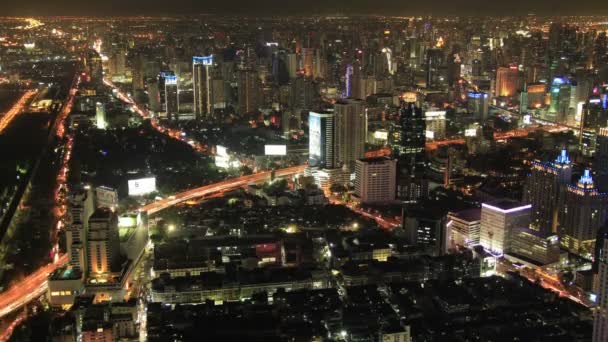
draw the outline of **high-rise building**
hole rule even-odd
[[[98,52],[94,50],[90,50],[87,55],[85,59],[85,67],[92,83],[101,83],[103,80],[103,68],[101,56]]]
[[[480,239],[481,209],[477,208],[473,208],[456,212],[448,212],[446,227],[448,230],[448,235],[449,243],[452,247],[459,246],[467,247],[468,248],[479,244]]]
[[[96,125],[97,129],[106,129],[107,125],[106,111],[105,106],[103,103],[97,102],[96,105]]]
[[[394,125],[391,137],[393,148],[393,154],[397,159],[397,197],[402,200],[408,202],[414,202],[428,193],[428,185],[424,177],[426,162],[425,148],[426,144],[426,126],[425,117],[422,108],[417,107],[414,103],[407,103],[403,102],[401,106],[399,120],[398,124]]]
[[[89,228],[89,218],[92,214],[94,210],[94,205],[93,194],[90,188],[82,187],[70,191],[68,198],[68,202],[66,218],[66,248],[70,267],[84,273],[87,271],[87,256],[86,252],[88,228]]]
[[[396,161],[386,157],[368,158],[357,160],[355,168],[355,193],[362,203],[386,203],[394,200],[396,192]]]
[[[532,108],[536,109],[541,108],[545,106],[546,85],[542,83],[536,84],[530,84],[527,86],[528,100],[528,108]]]
[[[444,63],[444,52],[440,49],[429,49],[426,51],[425,66],[426,84],[426,88],[433,89],[431,88],[436,88],[440,85],[442,80],[442,76],[440,70]]]
[[[162,111],[161,100],[160,94],[159,83],[157,79],[152,79],[148,84],[148,91],[149,109],[156,115]]]
[[[594,173],[600,176],[608,177],[608,127],[603,127],[599,129],[597,137],[595,153],[593,165]]]
[[[482,203],[480,234],[480,244],[487,250],[493,253],[501,254],[506,252],[511,248],[512,236],[516,229],[529,227],[530,222],[531,204],[524,205],[514,201],[501,200],[490,204],[486,203]]]
[[[239,70],[237,73],[238,101],[238,114],[243,115],[257,110],[259,105],[259,79],[257,73],[252,70]]]
[[[519,72],[517,67],[502,67],[498,68],[496,78],[496,88],[495,95],[501,97],[510,97],[515,96],[518,89],[519,79]]]
[[[170,119],[176,120],[178,117],[179,103],[178,94],[177,77],[174,75],[166,75],[164,78],[164,92],[166,116]]]
[[[89,225],[87,247],[87,254],[89,278],[102,279],[106,278],[119,267],[120,248],[117,216],[110,208],[99,208],[89,217]]]
[[[474,114],[476,120],[484,121],[487,119],[489,110],[489,103],[490,101],[488,93],[472,91],[474,92],[469,92],[467,96],[468,100],[468,112]]]
[[[564,193],[563,202],[560,207],[558,219],[559,225],[558,230],[562,246],[574,253],[585,256],[592,256],[594,249],[596,237],[600,228],[606,222],[606,214],[608,195],[604,193],[599,192],[593,181],[590,170],[586,169],[577,184],[567,186]]]
[[[193,79],[194,109],[196,117],[200,119],[212,113],[211,84],[210,68],[213,64],[213,56],[195,56],[193,59],[193,70],[192,75]]]
[[[593,336],[593,342],[603,342],[608,340],[608,237],[604,237],[602,240],[602,247],[598,256],[596,261],[598,264],[598,282],[599,288],[597,300],[598,305],[598,309],[595,313]]]
[[[570,81],[566,78],[561,77],[557,77],[553,79],[550,91],[550,105],[548,113],[550,115],[549,119],[554,120],[560,123],[566,123],[567,116],[569,112],[570,105],[571,99],[571,90]]]
[[[335,134],[334,143],[336,147],[334,152],[337,166],[347,165],[352,170],[357,159],[363,158],[365,151],[365,141],[367,130],[367,123],[365,102],[361,100],[349,99],[337,101],[334,106],[334,116],[335,120],[334,124]]]
[[[334,147],[335,148],[334,136],[335,117],[333,112],[310,112],[309,117],[309,166],[330,169],[336,167]]]
[[[561,199],[563,195],[565,185],[570,183],[572,175],[572,170],[571,163],[566,150],[562,150],[561,153],[554,162],[547,162],[533,161],[531,167],[530,174],[526,179],[523,202],[532,204],[531,222],[530,229],[547,233],[557,233],[558,215],[558,211]]]

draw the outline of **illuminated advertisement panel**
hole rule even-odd
[[[129,196],[139,196],[148,194],[156,191],[156,181],[155,177],[149,177],[145,178],[131,180],[128,181],[128,190]]]
[[[287,154],[287,152],[286,145],[265,145],[265,155],[268,156],[283,156]]]

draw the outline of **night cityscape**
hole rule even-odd
[[[99,342],[119,341],[402,342],[570,342],[608,342],[608,7],[600,2],[518,1],[499,5],[475,0],[466,6],[442,0],[424,4],[387,0],[284,3],[278,0],[210,2],[145,0],[93,2],[27,0],[6,5],[0,24],[0,341]]]

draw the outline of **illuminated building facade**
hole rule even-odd
[[[178,117],[179,104],[178,99],[178,94],[177,77],[174,75],[166,75],[164,78],[164,92],[165,96],[166,116],[170,119],[176,120]]]
[[[369,158],[357,160],[355,168],[355,193],[362,203],[387,203],[395,200],[396,188],[396,161],[392,159],[384,157],[378,158]]]
[[[336,164],[335,161],[334,141],[335,137],[334,133],[335,119],[334,113],[330,112],[311,112],[309,116],[309,166],[314,167],[325,168],[329,169],[334,168]]]
[[[577,184],[573,185],[568,185],[565,189],[563,203],[560,207],[558,220],[559,224],[558,230],[562,246],[573,253],[585,256],[589,256],[593,255],[595,240],[599,230],[606,220],[606,214],[607,194],[599,192],[593,181],[590,170],[585,170]]]
[[[483,92],[470,92],[467,94],[468,104],[468,112],[474,114],[476,120],[486,121],[489,109],[489,103],[490,99],[488,94]]]
[[[547,233],[557,233],[557,217],[560,201],[562,197],[565,185],[569,184],[572,176],[572,170],[571,163],[566,150],[562,150],[561,153],[554,162],[542,162],[536,161],[532,162],[530,173],[526,180],[523,202],[532,204],[531,222],[530,229]]]
[[[524,227],[528,227],[530,223],[531,204],[523,205],[521,203],[510,201],[500,201],[489,204],[487,203],[482,203],[480,235],[480,244],[487,250],[493,253],[502,254],[509,250],[511,246],[512,236],[515,230]]]
[[[480,239],[481,213],[481,209],[475,208],[456,212],[448,212],[446,227],[448,230],[449,244],[451,247],[462,246],[468,248],[474,246],[479,245]]]
[[[89,226],[87,246],[87,250],[89,278],[100,280],[106,279],[118,265],[120,251],[118,225],[117,215],[108,208],[99,208],[93,213],[89,219]]]
[[[598,309],[595,313],[593,336],[593,342],[602,342],[608,340],[608,252],[608,238],[605,237],[602,241],[603,245],[597,261],[599,266],[598,276],[599,290],[597,301],[598,305]]]
[[[195,116],[200,119],[204,116],[211,114],[212,110],[211,91],[211,81],[210,68],[213,64],[213,56],[195,56],[193,59],[193,71],[192,75],[193,79],[194,105]]]
[[[515,67],[501,67],[497,69],[496,82],[496,89],[495,94],[499,97],[511,97],[516,95],[518,89],[519,81],[519,70]]]
[[[354,167],[355,161],[363,157],[365,152],[365,141],[367,129],[367,122],[365,102],[361,100],[350,99],[346,99],[335,102],[334,109],[334,123],[335,135],[334,140],[335,148],[334,152],[337,166],[347,165],[352,170]]]

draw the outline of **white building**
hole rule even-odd
[[[384,157],[379,158],[369,158],[357,160],[355,167],[355,195],[360,199],[362,203],[385,203],[395,200],[396,190],[396,160]]]
[[[509,250],[513,232],[518,228],[526,228],[530,226],[531,204],[523,205],[518,202],[504,200],[488,204],[482,203],[480,237],[480,243],[485,249],[494,253],[501,254]]]

